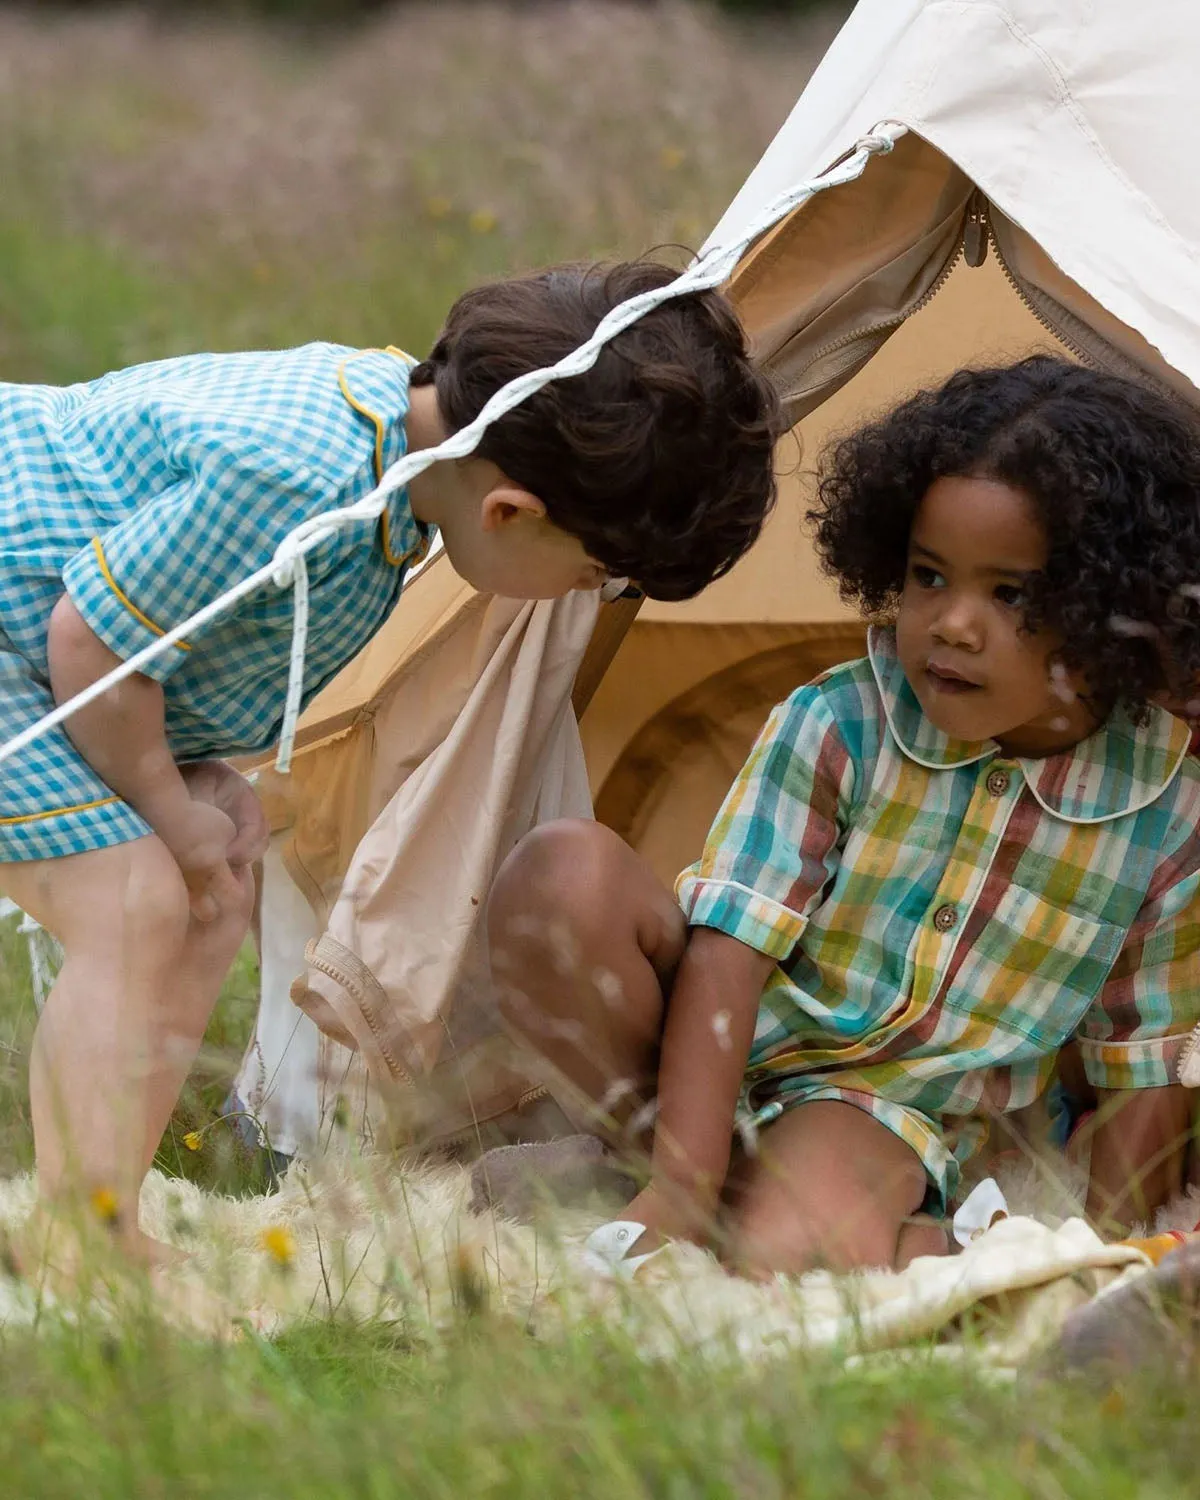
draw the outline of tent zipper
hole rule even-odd
[[[1053,321],[1032,299],[1006,260],[1000,248],[990,220],[990,200],[979,190],[975,191],[968,212],[968,231],[979,235],[978,259],[968,258],[968,263],[976,267],[982,265],[990,248],[1001,271],[1015,295],[1041,326],[1051,333],[1058,342],[1080,361],[1094,368],[1109,368],[1095,351],[1084,347]]]
[[[989,243],[1003,275],[1020,302],[1066,351],[1088,367],[1127,379],[1133,379],[1155,390],[1172,403],[1179,401],[1179,393],[1158,376],[1122,353],[1068,309],[1062,309],[1063,318],[1057,318],[1041,304],[1039,297],[1028,289],[1006,260],[1000,247],[990,215],[991,203],[981,192],[977,192],[978,204],[972,204],[972,213],[976,215],[981,237],[980,265]],[[1083,337],[1071,326],[1073,322],[1083,331]]]
[[[549,1090],[544,1086],[538,1085],[525,1090],[512,1105],[503,1110],[474,1121],[471,1125],[444,1137],[437,1137],[433,1144],[435,1149],[442,1151],[452,1151],[458,1147],[475,1141],[479,1134],[480,1127],[504,1116],[521,1110],[530,1104],[549,1096]]]
[[[819,348],[805,364],[809,371],[829,357],[864,340],[895,329],[926,307],[941,290],[961,261],[974,268],[982,265],[990,248],[1004,277],[1021,303],[1059,344],[1083,363],[1118,374],[1126,373],[1119,359],[1107,359],[1102,351],[1091,345],[1085,345],[1059,324],[1031,297],[1004,257],[991,224],[989,198],[977,187],[968,200],[961,234],[954,251],[927,290],[906,310],[863,328],[851,331]],[[1154,382],[1161,390],[1168,390],[1161,382]]]

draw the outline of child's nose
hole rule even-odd
[[[961,595],[951,596],[947,594],[933,622],[932,633],[945,644],[972,650],[980,649],[983,637],[982,624],[979,612],[972,601]]]

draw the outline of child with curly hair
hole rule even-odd
[[[1189,413],[1139,385],[1044,356],[1004,368],[960,373],[840,442],[826,459],[812,520],[822,561],[873,622],[867,658],[829,670],[776,708],[719,812],[700,860],[679,877],[676,903],[634,852],[597,824],[553,824],[531,835],[503,868],[489,908],[494,966],[506,1018],[551,1064],[566,1103],[589,1101],[619,1123],[657,1111],[648,1184],[623,1216],[645,1227],[638,1251],[662,1236],[709,1237],[720,1215],[730,1260],[751,1274],[893,1264],[946,1248],[941,1218],[991,1116],[1029,1104],[1046,1088],[1063,1045],[1076,1040],[1090,1084],[1109,1101],[1092,1144],[1089,1213],[1114,1224],[1162,1199],[1174,1181],[1170,1146],[1187,1134],[1187,1096],[1175,1083],[1175,1059],[1200,1015],[1200,768],[1187,758],[1188,726],[1154,702],[1200,675],[1200,429]]]
[[[404,453],[433,447],[471,421],[509,380],[560,360],[588,339],[611,308],[674,280],[669,266],[641,260],[609,266],[564,266],[478,288],[457,301],[428,359],[321,343],[284,351],[189,356],[136,367],[68,388],[0,383],[0,706],[5,737],[33,723],[272,559],[281,541],[298,525],[363,498]],[[30,1085],[40,1194],[48,1214],[65,1199],[96,1199],[124,1251],[153,1260],[161,1253],[137,1231],[137,1193],[194,1057],[226,971],[246,934],[254,895],[251,869],[267,833],[253,790],[217,757],[268,747],[278,738],[288,679],[293,599],[269,583],[0,767],[0,888],[62,941],[66,956],[33,1041]],[[667,300],[613,340],[586,374],[549,385],[492,426],[470,458],[433,465],[391,496],[381,518],[336,533],[308,555],[311,615],[303,698],[306,703],[382,626],[436,527],[455,570],[483,592],[546,599],[628,574],[656,598],[685,599],[727,570],[754,540],[771,505],[778,401],[747,355],[742,327],[718,293]]]

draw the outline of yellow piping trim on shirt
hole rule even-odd
[[[85,811],[119,802],[120,798],[114,795],[77,805],[41,811],[30,814],[0,818],[0,826],[7,826],[43,820],[59,816]]]
[[[92,544],[103,578],[118,600],[141,624],[157,636],[163,637],[166,633],[143,613],[118,586],[111,573],[99,538],[93,538]],[[173,644],[183,651],[191,651],[192,647],[181,639]]]
[[[374,465],[376,485],[382,480],[384,469],[383,458],[387,424],[385,419],[357,399],[350,390],[346,375],[346,367],[351,360],[372,353],[385,352],[406,361],[411,366],[419,362],[412,356],[394,346],[387,346],[385,350],[369,349],[362,350],[342,361],[338,369],[338,384],[344,398],[354,411],[371,422],[375,429]],[[403,554],[394,553],[391,547],[388,511],[384,509],[380,517],[380,540],[385,559],[392,566],[399,567],[422,555],[426,549],[425,540]]]

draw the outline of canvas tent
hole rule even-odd
[[[828,436],[960,365],[1006,359],[1046,346],[1166,386],[1200,405],[1200,209],[1193,163],[1200,53],[1200,8],[1174,0],[896,0],[861,0],[765,156],[713,232],[714,244],[748,225],[777,192],[830,166],[885,120],[906,127],[893,152],[870,161],[859,180],[813,198],[749,249],[729,285],[761,360],[777,379],[797,424],[780,451],[781,499],[762,540],[732,573],[687,605],[644,604],[631,626],[629,604],[604,606],[597,629],[604,641],[585,662],[580,727],[596,813],[646,853],[665,878],[695,854],[713,810],[772,703],[809,674],[860,650],[861,627],[820,575],[802,525],[812,461]],[[303,871],[294,827],[308,805],[320,804],[325,880],[335,880],[367,815],[362,791],[385,749],[372,734],[372,714],[480,603],[441,561],[407,593],[390,626],[309,710],[293,787],[271,793],[280,840],[271,883],[280,892],[282,867]],[[283,971],[297,962],[302,923],[294,922],[273,976],[265,976],[264,1014],[295,1039],[306,1031],[280,989]],[[265,1068],[305,1111],[311,1108],[311,1060],[291,1069],[282,1054]]]

